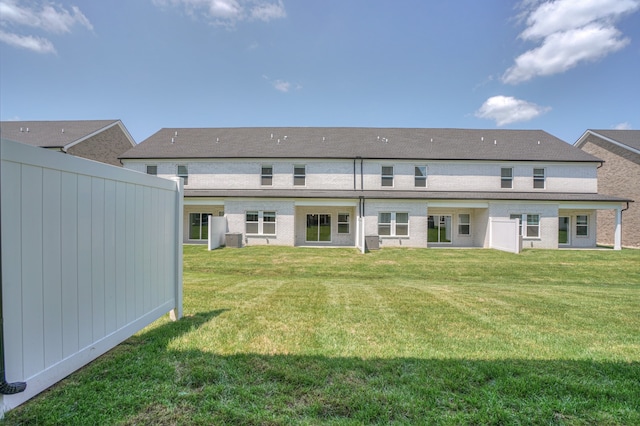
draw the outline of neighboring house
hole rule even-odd
[[[381,247],[491,247],[493,219],[519,219],[524,248],[596,247],[596,210],[612,210],[619,219],[626,200],[597,192],[597,171],[601,160],[543,131],[531,130],[402,129],[398,128],[179,128],[162,129],[121,156],[124,167],[164,177],[179,176],[184,178],[185,242],[207,241],[208,214],[226,217],[228,232],[242,233],[245,245],[268,244],[294,246],[345,246],[362,248],[367,236],[375,236]],[[620,221],[610,226],[619,234]]]
[[[120,120],[88,120],[84,121],[0,121],[0,138],[63,152],[72,155],[121,167],[119,156],[134,146],[135,142],[123,124]]]
[[[624,231],[622,233],[622,245],[628,247],[640,247],[640,130],[588,130],[576,141],[575,146],[587,152],[604,160],[602,167],[598,168],[598,187],[601,192],[637,201],[628,206],[623,212]],[[615,220],[615,214],[611,211],[598,212],[597,218],[598,236],[598,244],[614,245],[614,238],[612,224]]]

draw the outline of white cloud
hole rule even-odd
[[[627,122],[622,122],[620,123],[619,123],[614,126],[613,125],[613,129],[618,130],[632,130],[632,126]]]
[[[278,80],[277,80],[272,83],[274,88],[279,91],[284,92],[289,92],[289,91],[291,87],[291,83],[286,81]]]
[[[234,26],[237,22],[244,21],[254,21],[258,20],[266,22],[286,17],[286,11],[282,0],[170,0],[151,0],[156,6],[165,7],[183,7],[187,14],[195,18],[202,17],[216,25],[229,26]]]
[[[475,116],[479,118],[494,120],[497,126],[502,126],[518,122],[528,121],[550,110],[550,107],[543,107],[533,103],[507,96],[495,96],[486,100],[480,108],[475,112]]]
[[[576,0],[534,1],[526,0],[520,4],[525,10],[524,15],[527,28],[518,36],[524,40],[536,42],[540,45],[515,58],[515,64],[506,71],[502,77],[503,83],[518,84],[539,76],[545,76],[564,72],[584,62],[596,61],[626,46],[629,42],[614,25],[615,21],[628,14],[633,13],[640,9],[640,0],[596,0],[592,1]]]
[[[92,31],[93,27],[89,20],[78,7],[72,6],[69,11],[62,6],[43,1],[39,8],[32,4],[22,4],[15,0],[0,0],[0,25],[9,31],[1,30],[0,41],[16,47],[24,48],[41,53],[56,53],[52,42],[46,38],[33,35],[20,35],[16,31],[26,27],[48,33],[57,34],[69,33],[76,24],[83,26]]]
[[[502,77],[504,83],[511,84],[516,84],[527,81],[535,77],[551,75],[564,72],[576,66],[582,62],[595,61],[613,52],[621,49],[628,44],[629,40],[619,38],[620,32],[613,27],[603,28],[596,25],[589,25],[581,28],[552,34],[546,37],[540,47],[530,50],[519,56],[515,60],[515,65],[509,68]]]
[[[0,30],[0,41],[12,46],[26,49],[41,53],[56,53],[54,45],[48,40],[43,38],[31,36],[21,36],[16,34],[8,33]]]

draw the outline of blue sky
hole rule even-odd
[[[0,0],[0,119],[5,120],[52,120],[121,119],[138,143],[163,127],[319,126],[502,128],[543,129],[573,144],[586,129],[640,129],[640,0],[525,0],[518,2],[499,0],[428,1],[424,0],[147,0],[79,1]]]

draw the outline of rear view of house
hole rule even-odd
[[[0,138],[29,145],[41,147],[70,154],[76,156],[117,166],[122,166],[118,158],[121,154],[135,146],[135,142],[123,124],[120,120],[78,120],[74,121],[0,121]]]
[[[209,215],[226,217],[228,231],[242,234],[243,243],[297,246],[343,246],[363,248],[366,237],[383,247],[491,247],[495,232],[492,223],[517,219],[523,246],[529,248],[596,247],[596,210],[611,210],[616,220],[611,225],[612,234],[619,235],[625,198],[598,193],[597,168],[602,164],[599,159],[543,131],[531,130],[410,129],[403,128],[179,128],[161,130],[121,156],[124,167],[164,177],[182,176],[185,186],[185,242],[206,241]]]
[[[640,130],[587,130],[575,144],[575,146],[587,152],[604,160],[602,167],[598,168],[598,176],[599,190],[608,194],[640,201]],[[630,204],[624,212],[624,231],[622,235],[622,245],[628,247],[640,247],[640,204],[636,202]],[[612,211],[599,212],[597,219],[598,235],[598,244],[613,245],[615,240],[611,225],[615,222],[615,217]]]

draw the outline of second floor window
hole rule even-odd
[[[273,173],[273,167],[270,165],[263,165],[261,168],[261,185],[266,186],[270,186],[272,185]]]
[[[177,176],[183,178],[183,181],[184,185],[188,185],[188,170],[187,165],[178,165],[177,168]]]
[[[389,187],[393,187],[394,174],[393,167],[393,166],[382,166],[381,177],[381,185],[384,186]]]
[[[146,173],[152,175],[157,175],[157,165],[146,165]]]
[[[513,186],[513,168],[501,168],[501,188],[512,188]]]
[[[305,186],[306,184],[306,166],[304,165],[294,165],[294,186]]]
[[[414,183],[415,187],[426,187],[427,175],[427,167],[425,166],[415,166],[415,174]]]
[[[544,189],[545,187],[545,169],[543,168],[534,168],[533,171],[533,188],[538,189]]]

